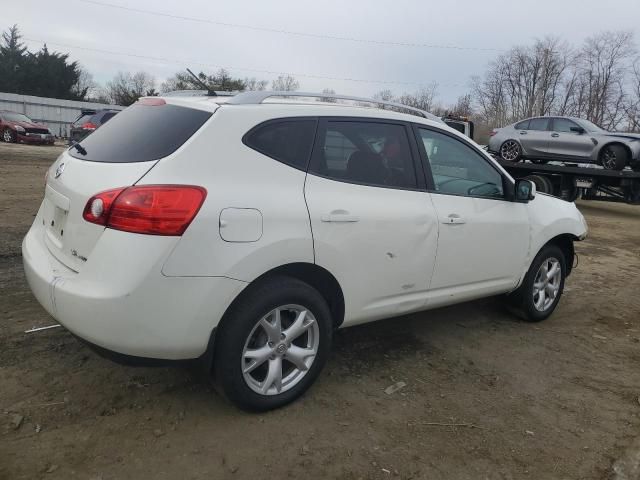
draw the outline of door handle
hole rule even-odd
[[[334,210],[328,214],[322,215],[321,220],[322,222],[339,223],[354,223],[359,221],[359,217],[352,215],[347,211],[343,210]]]
[[[466,220],[460,216],[456,214],[451,214],[444,219],[443,219],[442,223],[448,225],[465,224]]]
[[[553,133],[552,132],[551,137],[555,137],[554,138],[561,136],[557,133]]]
[[[522,131],[521,130],[520,135],[526,135],[527,133],[527,131]]]

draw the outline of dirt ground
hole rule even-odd
[[[54,323],[30,294],[22,269],[20,245],[43,195],[43,175],[62,148],[1,144],[0,149],[0,479],[167,479],[234,478],[447,479],[640,479],[640,207],[602,203],[579,204],[590,225],[590,238],[577,245],[579,265],[569,280],[557,313],[541,324],[527,324],[513,318],[495,298],[338,331],[332,358],[316,385],[303,398],[286,408],[265,414],[246,414],[227,403],[193,370],[182,368],[126,368],[99,357],[61,328],[25,335],[24,329]],[[383,390],[398,381],[406,382],[406,387],[388,396]]]

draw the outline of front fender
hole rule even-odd
[[[521,283],[529,268],[531,263],[540,250],[550,241],[557,237],[567,235],[576,240],[582,240],[586,237],[588,230],[586,220],[573,202],[569,202],[546,194],[538,193],[534,199],[527,205],[530,225],[530,246],[519,284]]]

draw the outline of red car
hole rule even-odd
[[[46,126],[35,122],[28,118],[26,115],[10,111],[0,110],[0,137],[4,142],[13,143],[20,142],[36,144],[44,144],[53,145],[55,140],[54,137]]]

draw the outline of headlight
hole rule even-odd
[[[13,126],[15,127],[16,131],[20,133],[24,133],[25,131],[26,130],[22,127],[18,125]]]

